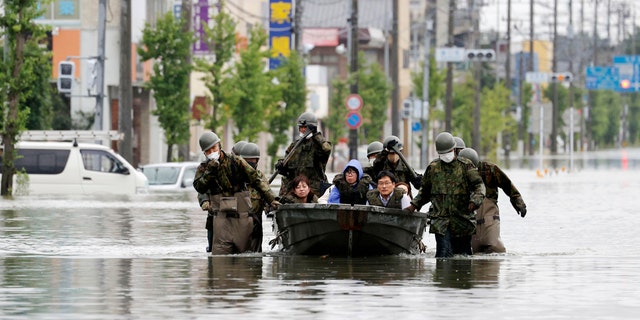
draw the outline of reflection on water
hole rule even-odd
[[[639,236],[635,215],[637,211],[636,194],[640,187],[637,172],[607,171],[584,172],[539,178],[532,171],[508,171],[525,198],[529,211],[525,219],[518,216],[503,197],[500,202],[502,238],[508,253],[435,260],[433,235],[425,235],[427,254],[361,258],[289,256],[271,250],[266,243],[273,238],[270,220],[265,218],[265,253],[208,257],[204,250],[206,240],[205,217],[192,194],[153,194],[131,197],[21,197],[0,200],[0,319],[75,319],[238,318],[281,319],[285,318],[366,319],[395,318],[418,319],[505,318],[516,319],[635,318],[640,308],[640,273],[636,272],[640,259]]]

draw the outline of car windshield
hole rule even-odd
[[[143,172],[147,178],[150,185],[169,185],[176,184],[179,176],[180,171],[180,167],[151,167],[147,168],[143,168]]]

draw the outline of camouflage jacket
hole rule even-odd
[[[430,233],[444,234],[448,228],[454,236],[460,236],[471,235],[475,233],[475,220],[474,213],[468,210],[469,203],[472,202],[479,207],[485,196],[485,187],[477,170],[469,159],[457,158],[449,164],[437,159],[431,162],[427,168],[422,179],[422,186],[417,195],[411,202],[416,208],[420,208],[425,204],[431,201],[430,219],[431,217]]]
[[[394,164],[392,162],[388,161],[386,156],[389,153],[383,152],[376,156],[373,165],[373,169],[369,169],[371,173],[369,173],[372,178],[376,180],[377,176],[380,172],[385,170],[393,173],[396,177],[398,182],[404,182],[408,184],[412,184],[415,188],[419,188],[418,181],[412,181],[413,177],[411,172],[415,172],[412,168],[408,167],[400,160]]]
[[[245,161],[242,158],[228,154],[221,150],[221,158],[217,161],[211,160],[200,164],[197,169],[193,184],[197,192],[204,194],[215,195],[232,196],[237,192],[247,190],[248,185],[258,191],[264,200],[270,203],[275,199],[266,180],[263,180],[258,172]]]
[[[261,195],[257,188],[249,186],[250,195],[252,207],[250,213],[254,214],[261,218],[262,217],[262,213],[267,206],[271,203],[266,201]],[[266,177],[260,170],[256,170],[261,180],[268,185],[268,181]]]
[[[282,182],[282,186],[280,194],[284,195],[283,190],[287,190],[289,181],[293,180],[297,175],[304,175],[309,179],[311,188],[316,194],[320,194],[320,186],[322,182],[328,182],[325,173],[326,166],[332,149],[332,144],[328,141],[320,134],[315,134],[311,138],[301,142],[295,150],[291,150],[297,141],[292,142],[286,150],[285,157],[291,152],[293,152],[284,169]]]
[[[516,210],[526,208],[525,204],[520,193],[506,174],[495,164],[485,161],[480,161],[478,164],[478,171],[485,185],[486,191],[486,198],[492,199],[497,202],[498,198],[498,188],[501,188],[507,196],[509,196],[511,203]]]

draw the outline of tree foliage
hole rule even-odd
[[[204,41],[209,47],[213,54],[213,62],[206,59],[195,59],[196,69],[204,73],[203,80],[210,94],[207,98],[208,100],[208,105],[212,106],[211,113],[205,118],[208,118],[208,128],[220,134],[229,116],[228,102],[225,93],[232,89],[234,85],[230,74],[231,70],[228,65],[232,58],[235,52],[236,40],[236,22],[226,11],[225,0],[218,1],[219,12],[214,16],[213,23],[213,27],[205,26],[205,37]]]
[[[33,22],[42,13],[38,10],[40,1],[32,0],[3,0],[4,12],[0,17],[0,27],[5,43],[6,49],[0,63],[0,111],[0,132],[4,146],[2,166],[1,195],[10,195],[13,187],[13,176],[16,172],[14,162],[16,155],[15,144],[20,134],[25,128],[30,111],[29,107],[26,103],[38,88],[42,88],[43,78],[43,73],[36,70],[48,64],[46,51],[37,45],[46,35],[46,26],[40,25]],[[46,75],[47,80],[50,75]]]
[[[368,64],[364,58],[364,54],[360,53],[359,57],[358,80],[359,93],[363,100],[363,106],[361,113],[364,120],[360,130],[360,141],[381,141],[385,138],[382,135],[384,131],[384,125],[387,120],[387,114],[388,104],[390,100],[391,88],[384,73],[379,64],[369,62]]]
[[[272,162],[276,161],[275,157],[280,147],[287,144],[291,135],[291,129],[296,127],[297,117],[305,111],[306,96],[307,94],[304,76],[302,72],[304,65],[304,61],[296,51],[292,51],[290,57],[283,61],[283,63],[279,68],[275,70],[275,76],[280,84],[274,87],[275,95],[281,97],[281,101],[276,101],[276,104],[271,107],[268,119],[269,123],[269,132],[273,135],[273,140],[268,149],[268,153],[272,158]],[[325,120],[324,125],[328,125]]]
[[[164,130],[164,137],[168,146],[167,161],[171,161],[174,145],[188,142],[189,137],[190,103],[189,79],[192,68],[188,63],[193,37],[192,33],[183,31],[181,22],[176,20],[170,11],[159,19],[155,28],[148,24],[144,28],[140,47],[138,47],[138,53],[143,61],[154,59],[153,74],[145,86],[153,91],[153,95],[156,102],[156,108],[153,112],[158,118],[160,125]]]

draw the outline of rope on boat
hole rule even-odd
[[[287,231],[288,233],[288,229],[286,229],[279,232],[278,233],[275,238],[269,241],[268,243],[271,247],[271,249],[274,249],[275,246],[282,243],[282,237]]]
[[[425,253],[426,251],[427,246],[421,241],[421,238],[414,237],[414,239],[416,242],[420,251],[420,253]]]

